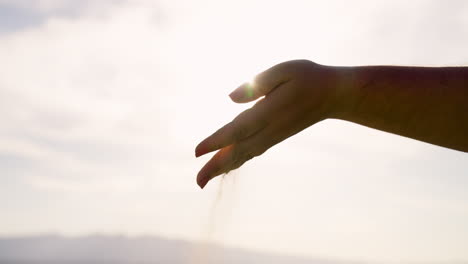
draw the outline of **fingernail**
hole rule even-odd
[[[206,148],[201,145],[198,145],[195,150],[195,157],[197,157],[197,158],[207,153],[205,152],[207,151]]]
[[[244,83],[236,89],[231,93],[230,92],[229,97],[233,100],[239,100],[244,98],[245,96],[245,90],[244,92],[245,87],[243,87],[249,83]]]
[[[207,183],[208,182],[203,182],[205,183],[198,183],[198,184],[201,189],[205,189],[204,188]]]
[[[230,95],[229,93],[229,97],[233,100],[240,99],[242,99],[243,93],[241,90],[237,90],[233,91]]]
[[[201,176],[203,177],[197,177],[197,183],[202,190],[206,185],[208,181],[207,182],[207,177],[205,176]]]

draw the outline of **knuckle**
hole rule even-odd
[[[234,169],[236,169],[243,165],[244,163],[250,159],[252,158],[248,157],[251,155],[245,152],[239,151],[236,157],[231,164],[231,170]]]
[[[235,128],[233,132],[233,139],[237,141],[242,139],[248,136],[248,130],[247,128],[243,126],[238,126],[240,127]]]
[[[233,170],[238,168],[240,167],[246,162],[262,154],[266,151],[267,148],[254,147],[245,145],[246,144],[242,144],[240,145],[236,145],[232,150],[232,154],[230,158],[229,164],[229,170]]]
[[[232,160],[234,163],[241,159],[242,159],[243,156],[245,152],[242,148],[238,147],[234,147],[233,149],[232,156]]]
[[[258,94],[263,95],[269,93],[269,92],[274,84],[271,84],[264,80],[260,80],[262,81],[255,81],[255,89]]]
[[[266,150],[265,148],[265,150],[262,148],[257,148],[253,150],[251,154],[251,158],[252,158],[262,155]]]
[[[251,160],[251,159],[255,157],[255,155],[253,153],[249,152],[248,152],[244,154],[245,161]]]
[[[249,108],[238,115],[232,122],[233,136],[234,140],[240,140],[248,136],[249,134],[249,128],[247,123],[246,125],[246,121],[248,116],[251,111]]]
[[[246,161],[250,160],[259,155],[255,148],[251,148],[251,147],[247,149],[246,147],[242,147],[244,148],[239,148],[236,155],[237,155],[236,158],[237,161],[241,161],[243,163]]]
[[[233,122],[239,122],[244,119],[249,115],[250,115],[250,114],[252,110],[253,109],[249,108],[241,112],[238,116],[234,118]]]

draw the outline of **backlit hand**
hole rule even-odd
[[[324,66],[305,60],[298,60],[281,63],[257,75],[253,82],[244,84],[229,95],[235,103],[243,103],[252,101],[265,96],[252,107],[241,113],[233,120],[204,140],[195,148],[197,157],[213,151],[219,150],[206,165],[202,168],[197,177],[197,183],[202,188],[214,177],[239,167],[247,161],[262,154],[269,148],[315,123],[327,118],[337,103],[337,75],[333,67]]]

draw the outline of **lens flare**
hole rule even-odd
[[[245,88],[246,86],[245,92],[245,96],[246,98],[250,98],[254,96],[254,84],[253,80],[248,82],[247,81]]]

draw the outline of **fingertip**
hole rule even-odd
[[[217,176],[222,174],[225,170],[227,164],[231,159],[232,151],[232,147],[225,147],[216,153],[203,167],[199,172],[197,176],[197,184],[203,189],[210,180]]]
[[[217,176],[219,175],[204,175],[202,176],[198,178],[197,177],[197,182],[198,186],[202,189],[206,188],[205,187],[209,182],[210,181]]]
[[[206,140],[205,140],[200,143],[199,143],[195,149],[195,157],[199,157],[210,152],[210,150],[206,145]]]
[[[212,173],[212,162],[209,161],[198,173],[197,176],[197,183],[200,187],[202,189],[204,188],[208,181],[210,176],[210,173]]]
[[[237,88],[232,92],[229,95],[232,101],[237,102],[243,98],[244,96],[244,88],[243,88],[245,84],[243,84]]]
[[[231,100],[237,103],[244,103],[249,102],[255,99],[254,94],[254,90],[252,85],[250,82],[246,82],[234,90],[229,96]]]
[[[197,179],[197,183],[200,188],[203,189],[204,189],[205,185],[206,187],[207,182],[208,181],[204,180]]]
[[[203,153],[198,145],[195,150],[195,157],[197,158],[203,155]]]
[[[208,173],[207,172],[208,170],[206,165],[198,174],[197,177],[197,183],[202,190],[206,185],[208,182],[210,178]]]

